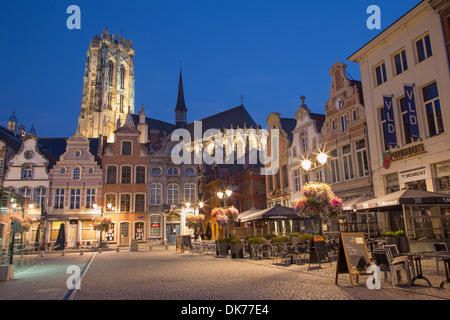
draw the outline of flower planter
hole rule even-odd
[[[302,238],[300,237],[291,237],[290,240],[292,243],[296,244],[301,242],[302,240]]]
[[[235,259],[238,258],[243,258],[243,244],[231,244],[231,258]]]
[[[397,238],[398,245],[398,249],[400,253],[409,253],[410,251],[409,241],[407,237],[408,236],[401,236]]]
[[[228,248],[229,244],[228,243],[224,243],[220,242],[217,245],[217,255],[225,256],[228,255]]]
[[[398,247],[396,248],[399,249],[399,245],[398,238],[394,237],[386,237],[385,239],[386,245],[390,245],[394,244]]]

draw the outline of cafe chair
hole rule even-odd
[[[385,281],[387,281],[387,273],[389,272],[391,276],[391,284],[393,289],[394,287],[395,274],[397,273],[397,280],[399,284],[401,278],[399,272],[403,270],[407,273],[406,274],[408,285],[411,285],[411,275],[409,263],[407,259],[398,259],[402,257],[395,258],[393,257],[390,249],[386,248],[377,248],[373,250],[372,256],[376,265],[379,267],[381,271],[385,273]]]
[[[444,242],[442,243],[433,243],[433,249],[435,253],[448,253],[448,248],[446,243]],[[441,258],[436,257],[436,267],[437,273],[439,276],[439,261]]]
[[[262,258],[260,259],[264,259],[264,257],[269,258],[270,252],[270,248],[268,244],[262,244],[258,247],[257,252],[257,258],[260,257]]]
[[[383,248],[390,249],[392,256],[398,260],[404,260],[408,259],[408,256],[406,255],[400,255],[400,252],[399,252],[396,244],[392,244],[388,245],[383,245]]]

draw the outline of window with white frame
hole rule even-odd
[[[300,135],[301,149],[303,154],[307,152],[308,148],[308,143],[307,134],[306,130],[303,130]]]
[[[339,163],[338,158],[337,149],[333,149],[335,150],[330,151],[330,159],[331,177],[332,183],[336,183],[340,181]]]
[[[418,63],[432,56],[433,52],[432,51],[430,37],[429,35],[425,35],[425,36],[416,41],[416,46]]]
[[[375,74],[376,87],[382,84],[387,81],[386,68],[385,63],[383,62],[374,68]]]
[[[106,183],[109,184],[115,184],[117,180],[117,167],[115,166],[107,166],[106,171]]]
[[[24,187],[19,189],[19,194],[25,198],[32,200],[31,199],[31,195],[32,189],[28,187]]]
[[[301,169],[299,168],[294,170],[294,188],[295,192],[301,191],[302,184],[301,179]]]
[[[364,139],[357,141],[355,144],[356,150],[356,154],[358,169],[358,173],[359,177],[364,177],[369,175],[369,171],[367,153],[365,139]]]
[[[76,167],[73,169],[72,180],[81,180],[81,169],[77,167]]]
[[[120,212],[130,212],[131,208],[131,195],[129,194],[121,194],[120,197]]]
[[[134,212],[145,212],[145,194],[135,194],[135,200],[134,207],[135,205]]]
[[[340,117],[341,127],[341,132],[347,132],[347,118],[346,114],[345,114]]]
[[[132,142],[130,141],[122,141],[121,155],[132,155]]]
[[[344,179],[345,181],[354,179],[353,172],[353,167],[351,155],[351,145],[349,144],[342,147],[342,153],[343,167]]]
[[[96,189],[94,188],[87,188],[86,191],[86,208],[88,209],[93,208],[93,204],[97,201],[95,201],[96,193]]]
[[[46,188],[40,187],[39,187],[35,189],[35,194],[34,201],[39,205],[42,207],[45,207],[46,197]]]
[[[172,183],[167,186],[167,201],[169,205],[177,205],[179,197],[178,198],[179,192],[179,188],[177,184]]]
[[[196,185],[193,183],[189,183],[184,185],[184,196],[185,202],[189,202],[192,204],[196,202]]]
[[[108,212],[115,212],[116,204],[116,194],[106,194],[105,199],[106,206],[105,207],[105,211]]]
[[[54,201],[54,209],[63,209],[64,207],[64,201],[65,189],[61,188],[57,188],[56,190],[55,188]]]
[[[136,175],[135,183],[138,184],[145,184],[146,180],[145,178],[146,174],[146,167],[144,166],[136,166],[136,171],[135,175]]]
[[[149,200],[151,205],[159,205],[161,204],[162,196],[162,188],[161,184],[151,184],[150,187],[150,200]]]
[[[402,73],[408,69],[408,67],[406,55],[406,51],[404,50],[401,51],[393,56],[394,63],[396,75],[398,75]]]
[[[81,191],[81,189],[71,189],[70,196],[70,209],[80,209]]]
[[[150,226],[149,231],[149,237],[161,237],[162,233],[162,216],[159,214],[151,214],[149,218],[149,222]]]
[[[426,113],[428,128],[428,132],[430,137],[440,134],[444,132],[443,118],[442,115],[437,83],[435,82],[423,88],[422,90]]]
[[[25,164],[22,168],[22,179],[31,179],[32,177],[32,173],[33,169],[31,164]]]
[[[131,182],[132,171],[132,167],[130,166],[126,165],[121,167],[121,183],[124,184],[130,184]]]

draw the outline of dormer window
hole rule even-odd
[[[31,179],[32,177],[32,173],[33,169],[31,164],[27,164],[22,167],[22,179]]]

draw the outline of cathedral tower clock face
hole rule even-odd
[[[336,109],[338,110],[342,110],[344,106],[344,100],[342,98],[338,98],[336,101]]]

